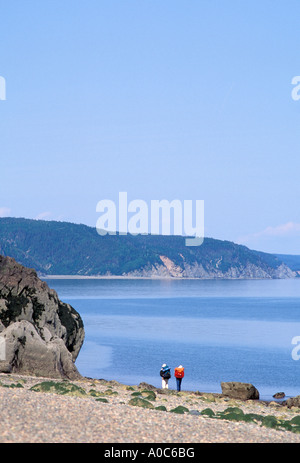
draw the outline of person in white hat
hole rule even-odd
[[[160,375],[162,379],[162,389],[168,389],[168,382],[171,376],[170,369],[168,365],[164,363],[162,366],[160,371]]]

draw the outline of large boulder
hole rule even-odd
[[[70,305],[60,301],[56,292],[48,287],[46,283],[39,279],[35,271],[22,266],[12,258],[0,256],[0,372],[10,372],[57,378],[65,377],[72,379],[79,378],[80,374],[75,366],[75,362],[84,340],[84,326],[80,316]]]
[[[227,397],[240,400],[259,400],[259,392],[252,384],[239,382],[221,382],[222,394]]]

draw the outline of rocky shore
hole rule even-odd
[[[55,291],[49,288],[47,284],[39,279],[35,270],[23,267],[13,259],[0,255],[0,443],[190,443],[247,442],[252,443],[269,442],[300,442],[300,397],[289,399],[284,403],[259,401],[259,393],[253,385],[242,383],[221,383],[223,394],[212,394],[188,391],[161,390],[145,383],[129,386],[113,381],[82,377],[74,364],[84,340],[84,327],[80,316],[73,307],[60,301]]]
[[[0,374],[0,408],[1,412],[0,431],[0,443],[174,443],[300,443],[300,408],[291,406],[290,408],[275,401],[268,403],[257,400],[236,400],[222,395],[187,391],[161,390],[145,383],[129,386],[117,382],[100,379],[83,378],[73,381],[12,374]]]

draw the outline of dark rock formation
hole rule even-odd
[[[300,395],[293,397],[288,399],[282,404],[287,406],[287,408],[298,407],[299,409],[300,405]]]
[[[71,306],[60,301],[55,291],[49,288],[47,284],[38,278],[35,270],[24,267],[11,258],[0,256],[0,335],[1,339],[0,348],[0,371],[27,374],[33,374],[38,376],[75,378],[80,376],[74,364],[84,340],[84,327],[80,316]]]
[[[285,393],[283,392],[279,392],[275,394],[274,393],[273,398],[278,399],[284,398],[285,397]]]
[[[234,399],[245,400],[259,400],[259,392],[253,385],[248,383],[234,382],[221,382],[222,393],[223,395]]]

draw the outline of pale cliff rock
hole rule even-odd
[[[192,264],[186,263],[183,257],[181,265],[177,264],[169,258],[165,256],[160,256],[162,263],[161,265],[157,265],[147,266],[139,270],[131,271],[125,276],[138,277],[145,277],[188,278],[211,279],[267,279],[296,278],[296,272],[292,271],[288,266],[283,263],[276,268],[270,267],[263,268],[255,265],[249,262],[244,265],[238,264],[230,266],[227,270],[222,270],[219,265],[219,262],[210,264],[205,267],[200,263],[196,262]]]

